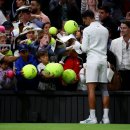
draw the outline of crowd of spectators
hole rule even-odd
[[[15,0],[9,1],[10,3],[6,0],[0,0],[0,90],[5,89],[24,90],[28,89],[37,90],[37,89],[41,90],[85,90],[86,86],[81,82],[80,76],[81,72],[80,71],[83,67],[86,60],[86,55],[78,52],[76,48],[74,48],[75,41],[82,43],[82,33],[85,26],[82,19],[82,13],[88,9],[93,11],[95,15],[95,20],[101,23],[105,27],[109,30],[108,51],[108,60],[113,68],[121,74],[122,80],[122,87],[119,89],[126,90],[130,90],[130,79],[129,81],[130,73],[130,60],[129,56],[130,48],[129,43],[130,45],[130,1],[128,0],[74,0],[47,0],[49,1],[41,0]],[[41,73],[44,69],[46,65],[51,62],[61,63],[64,69],[73,69],[76,73],[76,77],[75,81],[71,84],[67,85],[63,82],[61,78],[54,78],[53,75],[48,75],[44,73]],[[63,43],[60,41],[60,37],[69,36],[64,30],[64,23],[69,20],[73,20],[77,22],[79,26],[78,30],[74,32],[72,37]],[[22,68],[28,64],[33,64],[38,70],[38,74],[35,78],[31,80],[25,79],[22,72]],[[56,34],[49,34],[49,27],[56,27],[58,31]],[[13,70],[16,75],[12,78],[8,77],[6,74],[8,70]],[[51,41],[53,37],[55,41]]]

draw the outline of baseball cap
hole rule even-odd
[[[24,51],[28,51],[28,45],[26,44],[19,44],[18,47],[19,52]]]

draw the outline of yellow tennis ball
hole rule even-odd
[[[70,69],[67,69],[63,72],[62,77],[63,81],[67,84],[71,84],[76,78],[76,74],[74,70]]]
[[[56,43],[56,40],[52,37],[51,36],[50,44],[52,45]]]
[[[69,33],[67,34],[72,34],[76,32],[78,29],[78,24],[73,20],[68,20],[70,21],[66,21],[64,27],[65,32]]]
[[[55,63],[56,69],[57,69],[56,72],[57,77],[61,76],[64,70],[63,66],[59,63]]]
[[[45,72],[49,73],[55,77],[60,77],[62,74],[64,70],[62,65],[58,63],[50,63],[48,64],[47,64],[44,70]]]
[[[13,56],[13,52],[10,50],[9,50],[4,54],[7,56]]]
[[[29,38],[26,43],[27,43],[29,46],[32,42]]]
[[[37,74],[37,70],[35,66],[31,64],[27,64],[29,65],[25,65],[22,69],[23,75],[26,79],[31,79],[35,78]]]
[[[49,33],[52,35],[56,35],[58,31],[56,27],[50,27],[49,29]]]

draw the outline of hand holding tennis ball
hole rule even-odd
[[[33,42],[29,39],[28,38],[26,42],[27,44],[28,45],[29,45]]]
[[[58,63],[51,63],[47,64],[44,70],[46,72],[48,72],[56,78],[61,76],[64,70],[62,65]]]
[[[31,64],[27,64],[29,65],[25,65],[22,69],[22,74],[24,77],[24,78],[28,79],[32,79],[36,77],[37,73],[37,70],[35,66]]]

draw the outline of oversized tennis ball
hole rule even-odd
[[[76,74],[74,70],[70,69],[67,69],[63,72],[62,77],[63,81],[67,84],[71,84],[76,78]]]
[[[61,76],[64,70],[63,66],[59,63],[55,63],[56,69],[57,69],[56,72],[58,74],[56,74],[58,77]]]
[[[13,56],[13,52],[10,50],[9,50],[4,54],[7,56]]]
[[[31,64],[27,64],[29,65],[25,65],[22,69],[23,75],[26,79],[31,79],[35,78],[37,74],[37,70],[35,66]]]
[[[50,27],[49,29],[49,33],[52,35],[56,35],[58,31],[56,27]]]
[[[26,45],[30,45],[32,42],[29,38],[26,43],[28,44]]]
[[[69,33],[67,34],[72,34],[76,32],[78,29],[78,24],[73,20],[68,20],[70,21],[66,21],[64,27],[65,32]]]
[[[57,42],[56,41],[52,36],[49,44],[53,45]]]
[[[56,77],[60,77],[62,74],[64,70],[61,64],[57,63],[50,63],[48,64],[47,64],[44,70],[45,72],[49,73],[55,77],[56,79]]]

